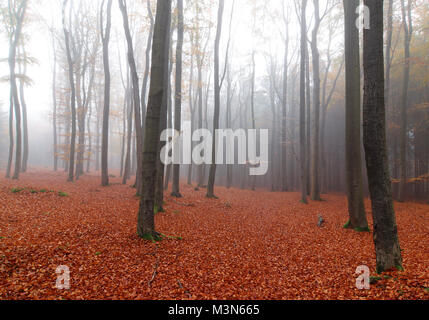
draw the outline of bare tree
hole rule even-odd
[[[135,123],[136,140],[136,144],[132,144],[135,146],[136,145],[137,162],[136,185],[138,194],[142,194],[142,183],[141,179],[142,175],[142,160],[143,136],[141,116],[141,112],[140,109],[141,105],[140,103],[139,80],[137,72],[137,68],[135,60],[134,55],[133,43],[129,26],[128,16],[127,9],[126,0],[118,0],[120,9],[122,14],[124,30],[127,42],[128,54],[128,61],[131,74],[131,80],[133,92],[133,99]]]
[[[104,27],[103,17],[103,13],[105,0],[103,0],[101,5],[100,16],[101,37],[103,46],[103,61],[105,81],[104,94],[103,122],[102,131],[102,138],[101,173],[101,182],[102,186],[109,186],[108,163],[108,152],[109,130],[110,97],[110,84],[111,80],[110,77],[109,54],[109,46],[111,27],[111,18],[112,0],[108,0],[107,5],[107,17],[106,26]]]
[[[307,174],[308,176],[307,167],[306,136],[306,128],[305,124],[306,116],[306,96],[305,94],[306,90],[305,86],[306,86],[305,76],[306,68],[306,45],[307,37],[306,16],[306,12],[307,0],[303,0],[301,3],[301,41],[300,39],[301,47],[300,76],[300,145],[300,154],[301,176],[301,201],[306,204],[307,202]]]
[[[72,123],[70,145],[69,161],[68,170],[68,181],[73,183],[74,177],[75,150],[76,136],[76,90],[74,80],[74,62],[72,58],[71,48],[70,43],[70,31],[67,30],[65,18],[65,13],[66,7],[68,0],[64,0],[62,10],[62,19],[63,29],[65,40],[68,69],[69,84],[71,92],[70,99],[70,106],[72,118]],[[71,4],[70,11],[73,9]]]
[[[370,16],[370,29],[364,29],[363,46],[364,87],[363,122],[364,142],[369,185],[373,212],[374,230],[373,236],[374,240],[378,273],[394,268],[402,269],[402,257],[398,238],[396,220],[393,204],[386,141],[386,129],[384,89],[383,23],[383,1],[364,0],[364,4],[369,8]]]
[[[220,42],[222,31],[222,26],[224,6],[224,0],[219,0],[217,27],[215,43],[214,74],[214,84],[215,104],[214,108],[213,129],[213,133],[219,128],[220,104],[220,90],[221,88],[219,74],[220,70],[219,53]],[[207,198],[217,198],[214,194],[214,188],[216,173],[216,139],[215,134],[213,135],[212,158],[212,163],[210,169],[207,192]]]
[[[410,68],[410,44],[412,39],[413,29],[411,9],[412,5],[411,0],[408,0],[407,9],[405,6],[405,1],[401,0],[401,7],[403,24],[404,34],[404,64],[402,88],[402,95],[400,117],[401,121],[400,126],[400,180],[398,201],[404,201],[407,182],[407,149],[408,141],[407,137],[409,92]]]
[[[174,127],[179,133],[181,130],[182,94],[182,62],[184,34],[184,28],[183,5],[183,0],[177,0],[178,19],[178,23],[177,27],[178,33],[177,32],[178,37],[176,47],[176,70],[175,93],[175,98]],[[172,196],[179,198],[183,196],[180,193],[180,165],[176,164],[173,167],[173,175]]]
[[[346,172],[349,221],[345,227],[361,231],[368,230],[368,226],[363,199],[361,140],[361,95],[360,72],[359,31],[356,27],[356,21],[358,17],[356,11],[359,5],[359,0],[344,0],[345,22],[345,54],[346,76]]]
[[[157,158],[159,158],[159,143],[160,121],[161,109],[166,88],[167,81],[166,76],[169,73],[164,70],[168,67],[169,41],[169,32],[171,16],[171,0],[157,1],[157,6],[154,29],[154,34],[152,52],[152,59],[151,76],[148,105],[145,129],[145,140],[143,153],[142,174],[142,180],[144,183],[143,191],[139,207],[138,218],[137,232],[140,237],[153,240],[161,237],[155,230],[154,214],[155,206],[155,193],[157,172]]]

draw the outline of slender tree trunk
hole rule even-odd
[[[252,122],[251,120],[253,130],[256,130],[255,111],[255,84],[256,70],[255,55],[255,51],[253,51],[252,54],[252,70],[251,91],[251,112]],[[256,176],[252,176],[254,177],[251,177],[251,190],[255,191]]]
[[[53,117],[52,121],[53,127],[53,149],[54,171],[56,172],[58,169],[58,145],[57,124],[57,107],[56,86],[56,72],[57,62],[54,36],[52,36],[53,38],[53,45],[54,65],[53,76],[52,87],[53,109]]]
[[[92,111],[92,107],[90,104],[89,108],[89,112],[87,120],[88,136],[88,156],[86,168],[86,173],[89,173],[90,171],[90,167],[92,155],[92,140],[91,123]]]
[[[220,105],[220,96],[219,61],[219,51],[220,41],[222,29],[222,25],[224,5],[224,0],[219,0],[218,17],[217,26],[217,30],[215,44],[215,50],[214,73],[214,85],[215,103],[214,108],[213,131],[212,161],[210,168],[210,170],[207,191],[207,198],[217,198],[214,194],[214,188],[216,173],[216,136],[215,132],[219,127]]]
[[[306,43],[307,37],[306,16],[306,12],[307,0],[303,0],[301,3],[301,50],[300,73],[300,155],[301,177],[301,201],[307,205],[307,164],[306,131],[305,123],[306,121],[306,76],[305,77],[306,70]]]
[[[16,53],[17,47],[19,43],[20,38],[27,5],[27,1],[23,0],[15,13],[16,25],[10,45],[8,63],[9,61],[10,80],[11,90],[13,102],[15,113],[16,137],[16,143],[15,164],[14,173],[12,179],[19,179],[19,174],[21,170],[22,152],[22,147],[21,118],[21,109],[19,100],[18,91],[16,80],[15,68],[16,62]]]
[[[127,102],[127,149],[125,159],[124,172],[123,177],[122,184],[126,184],[128,179],[130,179],[131,163],[131,152],[132,144],[131,146],[132,139],[133,123],[132,119],[133,113],[133,99],[131,99],[130,92],[130,86],[129,75],[128,73],[127,80],[127,88],[126,92]]]
[[[136,176],[136,182],[137,194],[142,195],[142,160],[143,156],[142,152],[143,144],[143,137],[141,117],[140,106],[141,108],[140,102],[139,81],[135,59],[134,60],[133,44],[129,26],[127,10],[126,3],[124,0],[118,0],[123,19],[123,24],[127,42],[128,52],[128,61],[131,73],[132,85],[133,91],[135,124],[136,140],[137,167]]]
[[[320,125],[320,57],[318,47],[318,42],[317,40],[320,23],[319,2],[318,0],[313,0],[315,15],[315,23],[312,35],[311,47],[313,60],[313,106],[314,110],[312,143],[311,166],[311,199],[314,201],[321,201],[320,194],[319,169],[319,161],[320,157],[319,148],[319,141],[320,137],[319,133]]]
[[[364,30],[363,43],[364,87],[364,104],[363,120],[364,142],[369,186],[373,212],[374,230],[373,234],[376,254],[377,273],[394,268],[402,269],[402,257],[398,238],[395,214],[393,206],[386,140],[386,128],[384,90],[383,23],[383,1],[364,0],[364,4],[369,8],[370,16],[370,28]]]
[[[163,92],[160,117],[159,129],[158,138],[158,156],[156,166],[156,176],[155,199],[155,209],[153,213],[164,212],[164,189],[163,184],[165,176],[165,166],[163,161],[161,161],[160,154],[166,143],[165,141],[160,141],[159,137],[163,131],[167,128],[167,114],[168,104],[172,105],[170,100],[171,95],[170,76],[170,69],[169,60],[171,49],[172,36],[171,27],[171,19],[170,17],[167,28],[168,39],[167,43],[169,47],[169,49],[166,54],[164,72],[165,72],[164,79],[165,79],[164,86],[165,90]]]
[[[181,132],[182,93],[182,58],[184,30],[183,4],[183,0],[177,0],[178,20],[178,36],[176,48],[176,70],[175,93],[175,117],[174,126],[176,131]],[[183,196],[180,193],[180,165],[176,164],[173,167],[173,175],[172,196],[179,198]]]
[[[368,226],[363,199],[362,171],[361,152],[361,88],[360,79],[361,75],[360,70],[359,35],[359,31],[356,27],[356,21],[358,17],[356,11],[359,5],[359,0],[344,0],[345,20],[345,48],[346,82],[346,173],[349,220],[345,227],[362,231],[368,230]]]
[[[19,96],[22,108],[23,142],[23,156],[22,161],[21,172],[27,172],[27,166],[29,153],[28,134],[28,125],[27,112],[27,108],[24,91],[24,82],[21,78],[19,89]],[[26,76],[27,70],[27,62],[25,61],[26,57],[25,51],[19,53],[22,54],[24,59],[23,64],[24,64],[23,71],[19,66],[19,72]]]
[[[402,87],[402,96],[400,112],[400,163],[400,180],[398,201],[402,202],[406,193],[407,179],[407,152],[408,140],[407,136],[408,128],[408,114],[409,92],[410,66],[410,45],[412,34],[411,5],[411,1],[408,1],[408,23],[407,20],[407,12],[405,6],[404,0],[401,0],[402,17],[403,21],[404,35],[404,65]]]
[[[13,158],[14,144],[14,140],[13,119],[14,102],[13,96],[12,87],[11,85],[10,92],[10,98],[9,119],[9,146],[8,161],[6,173],[6,178],[10,178],[12,164]]]
[[[281,180],[282,186],[281,190],[284,192],[288,191],[287,180],[287,101],[288,79],[288,67],[289,45],[289,31],[287,26],[286,34],[285,49],[284,58],[283,81],[282,109],[282,115],[281,150]]]
[[[147,88],[149,78],[150,64],[150,55],[152,47],[153,32],[154,26],[154,21],[153,14],[151,8],[151,4],[150,0],[147,0],[147,9],[150,21],[150,25],[145,56],[145,69],[142,86],[141,93],[141,97],[142,119],[142,141],[144,141],[144,128],[146,116],[146,112],[147,106],[146,102]]]
[[[69,32],[66,28],[65,19],[65,8],[67,4],[67,0],[64,0],[63,5],[63,18],[62,16],[63,24],[63,29],[65,37],[66,51],[68,65],[69,79],[69,83],[71,91],[71,99],[70,106],[72,119],[72,123],[70,145],[70,150],[68,170],[68,181],[73,183],[74,177],[75,155],[76,133],[76,91],[74,81],[74,63],[71,56],[70,41],[70,36]]]
[[[102,186],[109,186],[108,161],[109,131],[109,124],[110,102],[110,83],[111,81],[110,76],[109,53],[109,46],[111,27],[111,16],[112,0],[108,0],[107,7],[107,18],[105,30],[101,30],[102,35],[103,53],[104,79],[105,77],[104,96],[103,121],[102,131],[102,144],[101,167],[101,182]],[[100,12],[101,28],[104,28],[103,17],[104,4],[104,0],[103,0],[101,10]]]

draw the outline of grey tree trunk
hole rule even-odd
[[[11,96],[13,100],[13,104],[15,112],[16,138],[16,143],[15,164],[14,173],[12,179],[19,179],[19,175],[21,170],[22,152],[22,147],[21,118],[21,110],[18,93],[15,70],[17,49],[20,39],[27,6],[27,1],[23,0],[20,5],[17,9],[17,11],[13,10],[15,17],[11,17],[11,19],[16,19],[16,25],[11,36],[8,61],[9,65],[10,79],[11,92]],[[10,12],[13,9],[9,8]]]
[[[300,156],[301,178],[301,201],[307,205],[307,168],[306,125],[305,127],[306,119],[306,74],[306,43],[307,39],[306,16],[306,12],[307,0],[303,0],[301,4],[301,33],[300,46],[301,50],[300,73],[300,130]]]
[[[21,104],[22,109],[23,143],[23,154],[22,159],[21,172],[27,172],[27,166],[29,153],[28,132],[28,126],[27,107],[25,98],[24,87],[25,84],[23,79],[21,78],[19,88],[19,96]],[[27,68],[26,55],[24,50],[21,52],[19,49],[18,51],[23,57],[24,61],[19,66],[19,72],[25,76],[27,72]],[[23,70],[21,67],[23,63]]]
[[[183,4],[183,0],[177,0],[178,20],[178,37],[176,47],[176,70],[175,93],[175,113],[174,126],[176,131],[181,132],[181,123],[182,101],[182,61],[183,49],[184,27]],[[183,196],[180,193],[180,165],[176,164],[173,167],[173,175],[172,196],[179,198]]]
[[[171,50],[172,35],[171,28],[171,21],[170,19],[167,27],[168,41],[169,49],[165,60],[165,64],[164,73],[165,83],[164,85],[165,89],[163,93],[161,108],[159,128],[158,139],[163,131],[167,128],[167,114],[168,104],[172,105],[170,100],[171,94],[170,71],[172,68],[172,64],[170,69],[169,59]],[[155,209],[153,213],[164,212],[164,184],[163,184],[165,176],[165,166],[160,157],[161,151],[167,142],[163,141],[158,141],[158,156],[156,166],[156,177],[155,200]]]
[[[222,30],[222,26],[224,6],[224,0],[219,0],[217,27],[215,43],[214,73],[214,88],[215,102],[214,107],[213,130],[213,138],[212,159],[212,163],[210,169],[207,191],[207,198],[216,198],[214,192],[214,188],[216,173],[216,141],[215,132],[219,127],[220,105],[220,94],[219,63],[219,51],[220,41]]]
[[[410,44],[413,32],[411,10],[411,0],[408,1],[408,7],[406,10],[404,0],[401,0],[401,5],[404,34],[404,63],[402,87],[402,94],[400,118],[400,166],[400,180],[398,200],[400,202],[404,201],[407,183],[407,151],[408,141],[407,137],[408,123],[409,83],[410,75]]]
[[[386,141],[386,129],[384,89],[383,24],[383,1],[364,0],[364,4],[369,8],[370,16],[370,28],[364,30],[363,45],[364,87],[363,120],[364,143],[368,173],[368,179],[372,205],[374,226],[373,236],[375,245],[377,273],[394,268],[402,269],[402,257],[398,238],[396,220],[393,204]]]
[[[10,98],[9,119],[9,146],[8,161],[5,178],[10,178],[12,163],[13,159],[14,143],[14,137],[13,122],[13,118],[14,102],[12,86],[11,85],[10,92]]]
[[[361,140],[361,99],[360,68],[359,31],[356,27],[356,21],[358,17],[356,10],[359,5],[359,0],[344,0],[345,24],[345,54],[346,76],[346,174],[349,220],[345,227],[361,231],[368,231],[368,226],[363,199]]]
[[[56,73],[57,61],[55,45],[55,38],[53,34],[52,35],[53,45],[54,67],[53,73],[52,88],[53,110],[53,117],[52,121],[53,127],[53,149],[54,171],[58,171],[58,145],[57,124],[57,107],[56,86]]]
[[[67,4],[68,0],[64,0],[63,5],[63,12],[62,17],[64,36],[65,34],[66,53],[67,57],[69,78],[69,82],[71,93],[71,98],[70,106],[72,119],[72,123],[70,143],[70,149],[68,169],[68,181],[73,183],[74,177],[75,154],[76,134],[76,92],[74,80],[74,63],[72,59],[70,47],[70,36],[69,32],[66,27],[65,20],[65,8]]]
[[[111,81],[109,59],[109,46],[111,27],[111,18],[112,0],[108,0],[107,7],[107,13],[105,30],[101,30],[101,36],[103,47],[103,56],[104,76],[105,80],[104,87],[104,102],[103,115],[102,138],[101,167],[101,182],[102,186],[109,186],[108,161],[109,131],[110,98],[110,85]],[[104,0],[103,0],[101,7],[100,16],[101,28],[104,28],[103,16],[104,4]]]
[[[320,23],[319,2],[318,0],[313,0],[315,15],[314,28],[312,34],[312,39],[311,46],[313,61],[313,107],[314,111],[313,126],[311,163],[311,199],[314,201],[321,201],[320,194],[319,167],[320,152],[319,154],[319,142],[320,134],[319,136],[320,124],[320,60],[318,46],[318,40],[317,40]]]
[[[281,177],[282,191],[284,192],[288,191],[287,180],[287,101],[288,79],[288,67],[289,45],[289,35],[288,26],[287,24],[286,33],[285,49],[284,58],[283,81],[282,109],[282,120],[281,124],[282,128],[281,137]]]
[[[136,155],[137,161],[136,182],[137,194],[142,195],[142,160],[143,156],[142,152],[143,146],[143,137],[141,117],[141,110],[139,86],[139,81],[136,64],[134,56],[134,52],[132,39],[130,31],[128,17],[126,3],[124,0],[118,0],[120,9],[122,14],[124,30],[127,42],[128,56],[128,61],[131,74],[133,93],[134,116],[135,118],[134,120],[136,136]]]
[[[150,0],[147,0],[147,9],[150,21],[150,25],[145,56],[145,69],[142,86],[141,93],[141,97],[142,119],[142,138],[144,141],[144,127],[146,116],[146,111],[147,105],[146,100],[148,80],[149,80],[150,62],[150,55],[152,47],[153,32],[154,26],[154,21],[153,14],[151,8],[151,4]]]
[[[155,210],[155,195],[157,171],[157,160],[159,157],[159,141],[161,109],[167,86],[167,75],[169,47],[169,33],[171,18],[171,0],[157,1],[157,6],[154,30],[154,34],[152,52],[152,59],[151,76],[148,105],[147,114],[145,125],[145,139],[143,152],[142,173],[142,180],[144,185],[139,208],[138,217],[137,232],[139,236],[145,239],[159,239],[160,235],[155,230],[154,212]]]
[[[131,163],[131,152],[132,144],[131,146],[132,139],[133,123],[132,119],[133,115],[133,99],[131,99],[130,90],[131,92],[130,87],[129,74],[128,72],[127,79],[127,88],[126,92],[127,102],[127,149],[125,158],[123,178],[122,180],[122,184],[126,184],[128,179],[130,179]]]

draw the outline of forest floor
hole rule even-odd
[[[429,299],[429,252],[429,205],[410,203],[395,204],[399,235],[405,270],[385,273],[369,290],[357,290],[355,270],[359,265],[367,265],[375,277],[375,252],[371,233],[359,233],[341,228],[347,220],[346,198],[341,195],[323,195],[325,201],[302,204],[298,193],[257,192],[216,187],[217,200],[205,199],[205,190],[197,191],[186,185],[182,186],[184,198],[176,199],[166,196],[165,212],[156,215],[156,225],[159,232],[174,237],[155,244],[138,238],[136,234],[136,218],[139,200],[131,187],[120,185],[120,178],[111,178],[111,186],[102,188],[98,177],[85,175],[76,183],[67,183],[65,173],[39,172],[31,171],[22,175],[19,181],[6,180],[1,171],[0,186],[0,299],[338,299]],[[56,290],[56,269],[61,264],[70,268],[70,290]],[[321,229],[316,225],[320,213],[326,221]],[[365,203],[370,214],[369,201]]]

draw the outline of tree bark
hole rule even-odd
[[[184,23],[183,10],[183,0],[177,0],[178,20],[178,37],[176,47],[176,70],[175,93],[175,117],[174,126],[176,131],[181,132],[181,123],[182,101],[182,66],[183,44]],[[172,196],[179,198],[183,196],[180,193],[180,165],[176,164],[173,167],[173,175]]]
[[[74,81],[74,63],[72,59],[70,45],[70,34],[66,27],[65,20],[65,8],[67,4],[68,0],[64,0],[63,5],[63,16],[62,14],[63,29],[65,37],[66,51],[68,66],[68,72],[69,82],[71,93],[71,98],[70,106],[72,119],[72,123],[70,145],[70,149],[68,171],[68,181],[73,183],[74,177],[75,154],[76,132],[76,91]]]
[[[112,0],[108,0],[107,7],[107,18],[105,30],[102,30],[101,31],[101,36],[103,47],[103,62],[105,83],[104,86],[104,102],[103,115],[102,138],[101,171],[101,182],[102,186],[109,186],[108,161],[109,131],[110,98],[110,85],[111,81],[109,59],[109,46],[111,27],[111,18]],[[100,13],[101,27],[102,29],[104,28],[103,17],[104,4],[104,0],[103,0]]]
[[[139,81],[136,64],[134,57],[134,52],[132,39],[130,31],[127,11],[126,2],[125,0],[118,0],[120,9],[122,14],[124,30],[127,42],[128,54],[128,61],[131,74],[133,93],[133,99],[135,123],[136,141],[137,167],[136,178],[136,182],[137,194],[142,195],[142,160],[143,156],[142,152],[143,144],[143,137],[141,117],[140,106],[141,108],[140,102]]]
[[[359,31],[356,27],[356,22],[358,16],[356,11],[359,5],[359,0],[344,0],[345,24],[345,54],[346,76],[346,157],[346,174],[349,220],[345,227],[361,231],[368,231],[368,226],[363,199],[361,139],[361,88],[360,79],[361,75],[360,68]]]
[[[306,128],[305,124],[306,120],[306,74],[306,43],[307,39],[306,18],[306,12],[307,0],[303,0],[301,3],[301,35],[300,46],[301,50],[300,73],[300,132],[300,156],[301,178],[301,201],[307,205],[307,171],[306,132]]]
[[[220,41],[222,30],[222,26],[224,6],[224,0],[219,0],[217,27],[215,43],[214,75],[214,90],[215,100],[214,107],[213,130],[213,135],[212,158],[212,163],[210,169],[207,191],[207,198],[216,198],[214,192],[214,188],[216,173],[216,136],[215,132],[219,127],[220,105],[220,93],[219,64],[219,51]]]
[[[410,66],[410,45],[412,34],[411,5],[411,1],[408,1],[408,15],[405,6],[404,0],[401,0],[401,5],[404,34],[404,63],[402,87],[402,95],[400,113],[400,146],[400,179],[398,201],[403,202],[405,197],[407,182],[407,152],[408,140],[407,136],[408,128],[408,114],[409,92]],[[409,17],[407,22],[407,15]]]
[[[321,201],[320,194],[319,169],[319,161],[320,157],[319,148],[319,142],[320,134],[319,136],[320,124],[320,57],[318,47],[318,33],[320,25],[319,0],[313,0],[315,13],[315,24],[313,29],[311,46],[313,61],[313,106],[314,110],[312,144],[311,167],[311,199],[314,201]]]
[[[148,105],[147,114],[145,125],[145,140],[143,152],[142,171],[142,180],[144,185],[139,207],[138,218],[137,232],[140,237],[147,239],[158,239],[159,235],[155,230],[154,212],[155,208],[155,193],[157,172],[156,168],[159,155],[159,140],[161,107],[165,93],[167,81],[166,77],[167,73],[165,69],[168,68],[169,38],[169,28],[171,16],[171,0],[158,1],[157,4],[152,51],[152,59],[151,76]]]
[[[364,87],[363,120],[364,142],[369,186],[372,205],[374,228],[373,236],[375,245],[377,273],[394,268],[402,269],[402,257],[398,238],[396,221],[392,198],[391,184],[386,143],[386,122],[384,89],[383,24],[383,1],[364,0],[364,4],[369,8],[370,16],[370,28],[364,30],[363,45]]]

